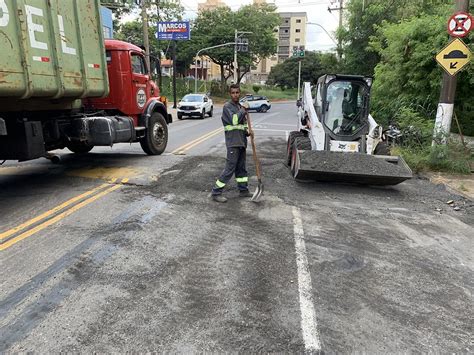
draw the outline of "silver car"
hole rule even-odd
[[[255,110],[258,112],[266,113],[271,107],[271,105],[267,98],[263,96],[253,95],[247,95],[239,100],[241,104],[247,102],[249,106],[249,110]]]
[[[178,119],[182,120],[185,116],[192,117],[198,117],[204,119],[206,115],[213,116],[213,103],[211,99],[207,95],[203,94],[189,94],[184,96],[178,104],[177,109],[177,113]]]

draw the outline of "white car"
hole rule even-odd
[[[199,117],[203,120],[207,114],[211,117],[213,116],[213,103],[211,99],[207,95],[203,94],[189,94],[184,96],[178,104],[177,109],[177,115],[180,120],[184,118],[184,116],[193,117]]]
[[[255,110],[258,112],[266,113],[271,107],[271,105],[267,98],[263,96],[253,95],[247,95],[239,100],[241,104],[247,102],[249,106],[249,110]]]

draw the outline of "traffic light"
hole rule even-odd
[[[305,51],[304,46],[294,46],[293,48],[293,52],[292,56],[295,57],[304,57],[305,55]]]
[[[249,50],[249,40],[246,38],[238,38],[237,41],[237,51],[240,52],[248,52]]]

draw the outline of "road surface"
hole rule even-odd
[[[39,352],[269,352],[308,353],[472,352],[473,286],[473,203],[419,177],[388,189],[337,184],[299,183],[292,180],[283,160],[286,136],[295,127],[295,105],[280,103],[265,114],[252,113],[264,172],[265,196],[259,205],[240,198],[233,182],[226,194],[230,199],[227,204],[215,204],[208,195],[224,164],[225,151],[219,108],[213,118],[178,121],[170,125],[170,141],[166,154],[154,158],[144,155],[139,145],[120,144],[110,148],[96,148],[88,155],[77,156],[61,150],[62,162],[56,165],[44,159],[21,163],[8,162],[0,168],[0,251],[1,256],[0,327],[0,352],[34,351]],[[251,185],[255,186],[254,165],[250,160]]]

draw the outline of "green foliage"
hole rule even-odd
[[[290,58],[282,63],[278,64],[272,68],[267,81],[271,85],[276,85],[283,89],[288,88],[296,88],[298,84],[298,62],[302,60],[301,73],[301,81],[315,83],[321,75],[329,73],[336,73],[338,70],[338,63],[335,54],[331,53],[323,53],[306,51],[304,58]]]
[[[254,93],[258,94],[259,90],[260,92],[261,87],[258,85],[253,85],[252,88],[254,92]]]
[[[229,7],[220,7],[214,10],[200,12],[194,23],[192,30],[192,39],[189,44],[192,51],[194,53],[203,48],[211,47],[217,45],[234,42],[235,30],[252,32],[243,36],[249,39],[249,52],[245,53],[239,52],[238,57],[239,69],[238,67],[239,81],[250,70],[250,66],[260,58],[269,57],[275,53],[277,46],[277,40],[274,34],[274,28],[280,23],[280,17],[275,11],[275,6],[267,4],[257,4],[244,6],[233,12]],[[225,47],[213,49],[201,53],[210,57],[213,62],[228,68],[228,74],[221,77],[223,83],[226,78],[233,73],[234,46],[229,46]]]
[[[384,22],[377,29],[376,34],[371,39],[370,46],[380,57],[380,61],[375,68],[375,80],[372,95],[372,110],[375,118],[384,124],[394,119],[399,120],[402,113],[410,112],[415,113],[423,120],[427,122],[432,122],[435,116],[438,103],[443,70],[435,61],[435,56],[448,42],[448,36],[446,30],[446,20],[452,12],[451,6],[439,6],[428,13],[422,13],[397,23]],[[460,119],[462,130],[466,135],[474,134],[474,120],[472,88],[474,84],[474,68],[470,64],[470,68],[458,75],[463,80],[458,80],[456,102],[457,115]],[[472,36],[465,41],[470,44]]]
[[[438,145],[433,147],[429,146],[423,146],[422,148],[404,147],[397,147],[392,150],[392,154],[398,155],[402,156],[407,163],[414,172],[430,171],[431,170],[462,174],[469,174],[470,170],[469,161],[472,161],[472,156],[460,143],[451,142],[447,145]]]

